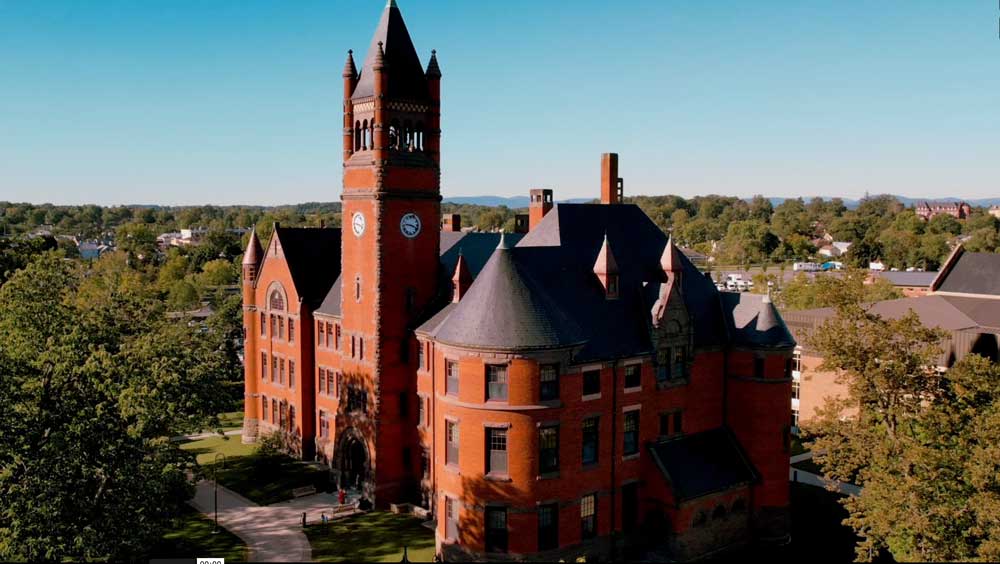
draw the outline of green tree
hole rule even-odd
[[[944,234],[957,235],[962,232],[962,226],[961,222],[952,216],[947,214],[939,214],[929,220],[927,226],[927,231],[936,234]]]
[[[767,224],[754,220],[736,221],[730,224],[725,238],[722,243],[724,260],[737,264],[745,264],[766,261],[778,245],[778,238],[769,231]]]
[[[147,299],[130,268],[114,274],[124,261],[110,260],[98,269],[85,271],[54,253],[47,253],[14,275],[0,290],[0,429],[0,560],[122,560],[139,558],[192,491],[184,473],[192,467],[192,456],[167,439],[177,430],[208,419],[204,414],[218,412],[217,352],[206,347],[199,335],[186,325],[170,323],[161,315],[135,315],[139,312],[158,312],[157,304],[136,303]]]
[[[194,284],[186,280],[180,280],[171,284],[167,300],[167,307],[174,311],[187,311],[192,309],[198,305],[200,298],[198,291]]]

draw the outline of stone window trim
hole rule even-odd
[[[590,401],[597,400],[601,399],[602,396],[600,392],[599,393],[587,395],[583,395],[581,398],[581,401]]]
[[[627,394],[637,392],[641,392],[642,388],[642,371],[643,359],[631,359],[622,362],[622,374],[623,386],[624,386],[625,376],[625,370],[629,367],[638,365],[640,384],[637,386],[631,387],[623,387],[623,392]]]
[[[622,413],[625,413],[638,410],[641,410],[642,404],[632,404],[634,405],[623,406],[622,409]]]
[[[487,421],[482,424],[484,431],[487,429],[501,429],[508,430],[512,428],[512,423],[506,422],[491,422]],[[446,416],[447,420],[450,416]],[[456,423],[459,420],[455,419]]]

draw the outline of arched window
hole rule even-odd
[[[361,150],[362,142],[362,136],[361,125],[360,121],[356,121],[355,125],[354,138],[355,151]]]
[[[403,124],[403,148],[408,151],[412,151],[414,147],[413,139],[413,135],[412,122],[409,120],[405,120]]]
[[[284,311],[285,307],[284,298],[280,290],[276,289],[271,292],[269,303],[269,309],[277,311]]]
[[[364,132],[362,136],[362,150],[367,150],[370,146],[370,138],[368,134],[369,129],[369,125],[368,120],[364,120],[362,126]]]
[[[374,118],[370,123],[367,128],[368,142],[368,147],[374,150],[374,135],[375,129]]]
[[[400,125],[398,119],[394,119],[391,123],[389,131],[389,147],[393,149],[398,149],[400,142]]]
[[[712,514],[713,520],[725,519],[727,512],[725,506],[720,504],[716,506]]]

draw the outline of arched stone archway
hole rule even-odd
[[[349,428],[343,433],[338,441],[334,457],[335,461],[334,468],[338,475],[338,482],[341,488],[358,490],[366,497],[370,498],[373,488],[371,469],[371,458],[367,442],[355,428]]]

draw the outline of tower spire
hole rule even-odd
[[[428,79],[440,79],[442,75],[439,66],[436,56],[436,50],[432,50],[430,59],[425,73]]]
[[[353,50],[348,50],[347,60],[346,60],[343,72],[342,77],[346,79],[351,79],[353,80],[357,78],[357,71],[353,57]]]

